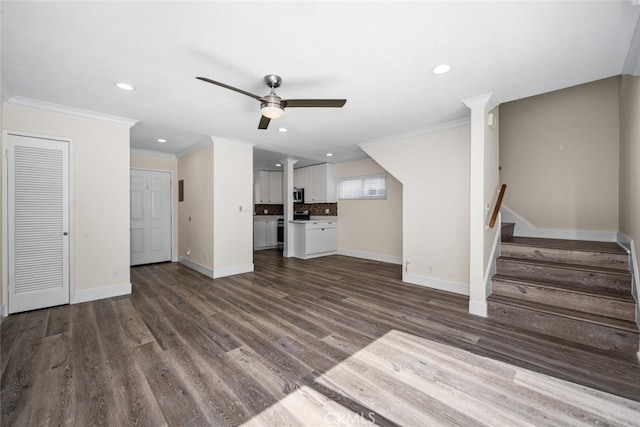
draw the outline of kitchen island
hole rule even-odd
[[[325,217],[321,219],[315,218],[307,220],[289,220],[291,225],[290,229],[293,233],[293,239],[294,245],[293,256],[297,258],[306,259],[335,254],[337,251],[337,226],[338,222],[336,217]]]

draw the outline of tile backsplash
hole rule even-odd
[[[337,216],[338,214],[337,203],[318,203],[310,204],[294,203],[294,212],[308,210],[311,216]],[[329,213],[326,213],[328,208]]]
[[[254,215],[284,215],[284,206],[281,204],[254,204]],[[265,214],[265,210],[268,212]]]
[[[337,203],[320,203],[308,204],[294,203],[294,212],[296,212],[308,210],[310,215],[315,216],[338,216],[337,207]],[[284,205],[280,204],[254,204],[254,211],[255,215],[284,215]],[[329,213],[326,213],[328,208]]]

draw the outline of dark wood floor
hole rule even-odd
[[[131,268],[132,294],[128,296],[13,315],[2,322],[1,359],[2,426],[67,425],[274,425],[355,425],[370,421],[380,425],[594,425],[639,425],[640,413],[640,361],[534,335],[467,314],[468,298],[402,283],[400,266],[337,256],[309,260],[285,259],[275,250],[255,252],[255,272],[213,280],[179,264],[160,264]]]

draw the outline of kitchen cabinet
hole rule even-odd
[[[273,248],[277,246],[277,219],[270,218],[266,219],[258,218],[254,218],[254,249],[260,249]]]
[[[254,200],[255,204],[283,204],[282,183],[283,181],[282,172],[276,171],[255,171],[254,193],[255,195]]]
[[[294,187],[299,188],[304,188],[305,192],[305,203],[334,203],[337,201],[336,194],[336,178],[335,165],[326,163],[317,165],[300,168],[294,170]]]
[[[293,223],[294,235],[294,257],[305,259],[328,255],[335,254],[337,250],[337,221],[333,220],[314,220],[310,221],[301,221]]]

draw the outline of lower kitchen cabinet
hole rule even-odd
[[[254,219],[254,249],[260,249],[273,248],[277,246],[277,219]]]
[[[305,222],[294,223],[294,241],[295,245],[294,254],[295,257],[305,259],[334,254],[337,250],[337,221],[333,220],[332,221],[321,220]]]

